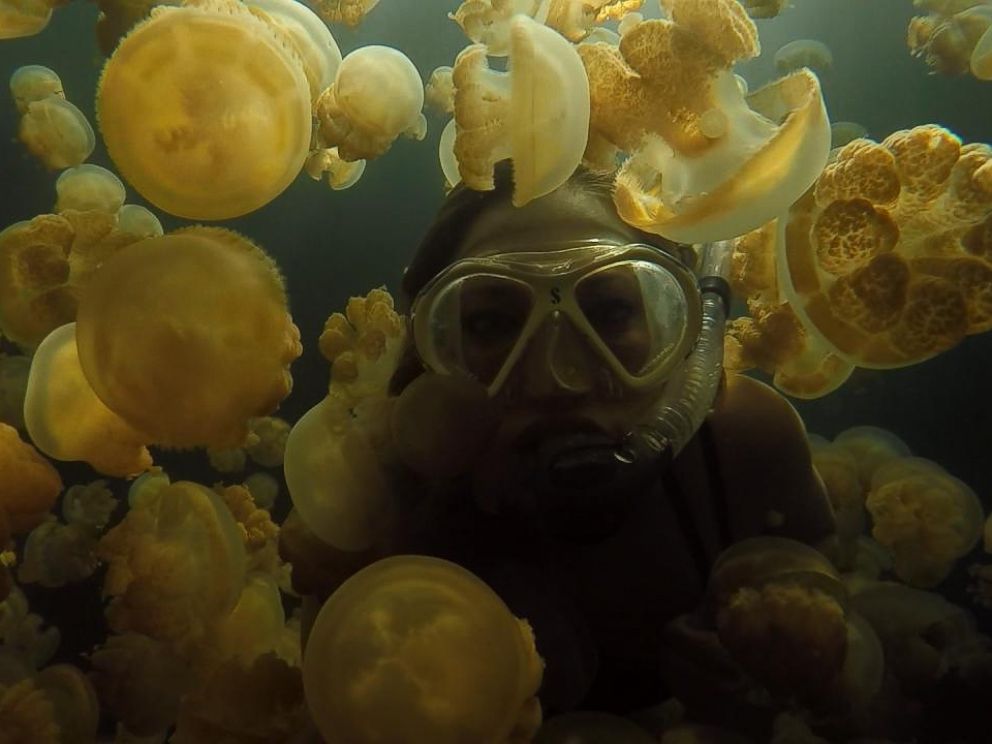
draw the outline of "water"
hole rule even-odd
[[[435,154],[445,119],[427,111],[429,126],[425,141],[399,140],[387,155],[370,163],[358,186],[338,193],[301,175],[283,194],[257,212],[221,224],[250,237],[273,256],[286,276],[293,317],[302,334],[305,354],[292,366],[295,387],[278,412],[292,423],[326,394],[327,364],[317,351],[316,340],[327,314],[342,309],[347,299],[382,284],[395,292],[403,269],[443,197],[443,178]],[[911,58],[905,45],[906,24],[916,10],[905,0],[800,0],[778,18],[759,22],[763,55],[739,68],[753,89],[774,78],[773,52],[789,40],[809,37],[825,42],[834,52],[834,68],[820,77],[830,119],[860,122],[879,141],[891,132],[929,122],[945,126],[967,141],[992,141],[992,83],[930,75],[921,60]],[[894,431],[920,456],[932,459],[976,490],[988,510],[992,505],[992,393],[992,333],[970,338],[936,359],[904,369],[881,371],[858,369],[839,391],[817,401],[793,401],[809,431],[830,437],[854,425],[869,424]],[[34,38],[0,41],[0,80],[25,63],[45,65],[61,74],[67,96],[96,125],[93,97],[103,61],[92,33],[97,7],[79,0],[57,10],[48,29]],[[433,0],[384,0],[357,30],[333,29],[343,54],[370,43],[396,46],[412,59],[425,81],[435,67],[450,63],[466,42],[457,26],[443,17],[455,4]],[[50,211],[55,200],[54,179],[16,140],[17,113],[10,99],[0,100],[0,227]],[[94,585],[88,584],[57,591],[34,589],[29,592],[33,608],[62,629],[64,645],[57,658],[73,662],[94,641],[101,613]],[[215,478],[201,453],[164,453],[161,459],[174,479],[189,478],[209,483]],[[66,485],[94,477],[84,465],[61,467]],[[962,569],[947,582],[948,591],[965,602]],[[113,168],[99,139],[90,162]],[[992,612],[973,607],[983,627],[992,630]],[[167,232],[185,223],[157,211]],[[127,203],[146,204],[132,188]]]

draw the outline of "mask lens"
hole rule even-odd
[[[687,301],[684,291],[674,276],[661,266],[645,261],[623,261],[591,273],[579,281],[575,288],[575,297],[580,309],[602,343],[630,375],[637,377],[644,376],[669,360],[681,345],[687,330]]]
[[[527,284],[502,276],[481,274],[462,278],[451,283],[432,304],[429,320],[435,353],[442,364],[450,370],[456,369],[466,371],[486,386],[493,382],[517,343],[533,307],[533,293]]]

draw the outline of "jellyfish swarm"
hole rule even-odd
[[[76,335],[80,363],[90,385],[107,407],[156,443],[174,446],[234,447],[244,443],[250,418],[271,413],[291,389],[290,363],[302,352],[298,330],[289,316],[282,278],[269,256],[238,234],[217,228],[198,227],[140,241],[119,252],[96,273],[80,299]]]
[[[105,66],[97,92],[98,121],[107,149],[123,178],[159,209],[185,218],[211,220],[232,218],[259,208],[279,195],[300,172],[308,151],[311,132],[310,87],[300,54],[294,49],[293,38],[282,32],[262,13],[232,0],[206,0],[177,7],[159,6],[125,37]]]
[[[672,20],[645,20],[624,33],[618,47],[607,44],[581,44],[578,49],[588,74],[592,109],[590,143],[595,143],[596,167],[611,171],[618,150],[630,155],[616,176],[614,198],[620,216],[632,225],[676,241],[688,243],[733,238],[759,226],[786,209],[813,182],[827,160],[830,138],[829,126],[817,79],[809,70],[800,70],[744,97],[731,68],[735,62],[752,58],[760,52],[756,28],[739,3],[730,0],[673,0],[666,4]]]
[[[333,594],[317,615],[304,652],[303,677],[307,703],[319,731],[329,744],[361,744],[386,741],[398,744],[437,744],[505,741],[516,728],[528,741],[541,718],[535,696],[543,672],[529,625],[516,619],[497,595],[481,580],[456,564],[425,556],[396,556],[379,561],[356,573]]]

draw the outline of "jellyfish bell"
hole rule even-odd
[[[49,169],[58,170],[77,166],[89,157],[95,146],[95,136],[92,128],[85,116],[77,107],[59,95],[54,93],[28,103],[19,123],[18,137],[31,153],[35,156]]]
[[[304,168],[309,176],[315,180],[321,180],[325,175],[328,183],[332,190],[345,190],[356,184],[364,173],[366,166],[366,160],[347,161],[341,158],[337,147],[313,150],[308,156]]]
[[[67,210],[86,211],[94,210],[115,214],[121,209],[126,195],[124,185],[117,176],[105,168],[92,164],[85,163],[62,172],[56,182],[57,197],[55,211],[60,213]]]
[[[96,393],[112,411],[157,443],[175,446],[240,446],[247,436],[249,419],[271,413],[291,389],[290,363],[301,354],[298,331],[289,314],[283,280],[273,262],[261,249],[235,233],[217,228],[195,227],[140,241],[122,249],[96,271],[81,296],[77,320],[77,342],[82,369]]]
[[[0,5],[0,39],[11,39],[32,36],[41,32],[49,23],[53,10],[53,3],[48,0],[1,0]]]
[[[992,23],[989,27],[983,34],[975,46],[970,57],[969,64],[972,73],[978,80],[992,80]]]
[[[508,157],[513,160],[514,182],[513,204],[518,206],[551,192],[567,180],[581,161],[587,142],[589,126],[589,82],[576,48],[556,32],[524,15],[512,18],[510,29],[510,72],[503,73],[489,69],[486,47],[478,44],[466,48],[458,55],[454,67],[456,137],[454,151],[461,177],[469,188],[488,191],[494,187],[493,172],[495,163]]]
[[[375,158],[385,153],[396,139],[405,134],[421,140],[426,132],[426,121],[421,112],[424,102],[424,87],[418,71],[407,56],[392,47],[372,45],[358,48],[346,56],[339,67],[333,85],[323,93],[315,105],[315,113],[319,123],[319,137],[327,147],[337,147],[340,157],[349,161]]]
[[[99,125],[109,154],[123,178],[157,208],[187,219],[215,220],[232,218],[257,209],[278,196],[298,174],[308,153],[311,134],[310,85],[299,56],[272,24],[234,0],[219,0],[173,7],[157,6],[149,18],[135,27],[122,41],[104,67],[96,96]]]
[[[461,181],[459,166],[454,150],[457,133],[456,121],[452,118],[442,131],[438,147],[439,162],[447,184],[452,188]]]
[[[146,208],[140,205],[130,204],[124,204],[117,213],[118,228],[121,232],[143,238],[160,236],[164,232],[161,223],[156,215]]]
[[[775,53],[774,62],[778,71],[784,74],[805,67],[811,68],[820,73],[829,71],[833,65],[833,55],[828,46],[822,42],[812,39],[798,39],[784,45]]]
[[[42,99],[49,95],[55,95],[65,98],[62,82],[57,73],[47,67],[39,65],[27,65],[19,68],[10,76],[10,89],[19,113],[24,114],[29,103]]]

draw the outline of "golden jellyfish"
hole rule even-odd
[[[80,363],[88,381],[103,402],[132,426],[152,437],[151,441],[164,445],[229,447],[244,443],[249,419],[271,413],[292,388],[289,366],[302,352],[298,331],[289,314],[283,280],[273,261],[262,250],[238,234],[218,228],[193,227],[136,243],[118,252],[95,273],[80,299],[76,335]]]
[[[259,508],[267,510],[271,509],[275,503],[280,491],[280,486],[275,477],[265,472],[256,472],[247,477],[243,483],[244,487],[248,489],[251,494],[252,498]]]
[[[439,66],[432,73],[425,87],[425,104],[440,113],[451,114],[454,109],[454,84],[452,79],[453,69],[449,66]]]
[[[233,0],[191,0],[180,7],[156,7],[149,18],[134,28],[122,41],[104,67],[97,93],[98,120],[107,150],[124,179],[155,206],[167,212],[190,219],[218,220],[235,217],[255,210],[278,196],[298,175],[309,149],[311,132],[310,85],[299,53],[283,31],[267,20],[265,15]]]
[[[319,124],[319,139],[327,147],[337,147],[338,156],[347,161],[375,158],[385,153],[401,134],[420,140],[426,135],[426,120],[421,111],[424,103],[424,87],[418,71],[406,55],[390,46],[370,45],[357,49],[346,56],[339,67],[333,85],[323,92],[315,105],[315,115]]]
[[[658,741],[643,729],[626,718],[616,715],[592,711],[575,711],[555,716],[545,721],[533,739],[533,744],[652,744]]]
[[[992,263],[968,250],[968,236],[992,214],[992,148],[983,144],[963,145],[957,137],[936,125],[927,125],[893,133],[880,144],[866,139],[855,140],[840,149],[809,192],[792,206],[787,219],[780,220],[777,250],[782,291],[809,333],[814,334],[834,353],[853,365],[875,368],[897,367],[917,363],[951,348],[967,335],[992,329]]]
[[[596,25],[612,20],[630,19],[643,6],[643,0],[550,0],[547,4],[546,17],[541,17],[545,7],[539,7],[536,18],[560,33],[572,42],[579,42],[586,38]]]
[[[105,212],[68,210],[63,215],[45,214],[11,225],[0,233],[0,331],[21,346],[34,347],[54,329],[74,320],[80,291],[96,268],[122,247],[136,241],[138,237],[119,231],[115,215]]]
[[[117,176],[105,168],[92,164],[85,163],[76,167],[68,169],[62,172],[56,182],[57,197],[55,211],[59,213],[69,210],[84,211],[94,210],[115,214],[122,208],[126,194],[124,186]]]
[[[543,672],[529,625],[513,616],[499,597],[475,575],[455,564],[428,556],[396,556],[376,562],[349,578],[320,609],[304,649],[303,678],[307,704],[320,733],[329,744],[360,744],[387,741],[397,744],[445,744],[459,742],[508,742],[513,734],[528,741],[540,722],[540,710],[535,696]]]
[[[27,65],[19,68],[11,75],[9,86],[19,113],[23,115],[31,102],[38,101],[50,95],[54,95],[64,98],[65,96],[61,79],[54,71],[47,67],[39,65]]]
[[[774,62],[777,70],[783,74],[805,67],[811,68],[821,74],[830,70],[833,65],[833,55],[828,46],[822,42],[812,39],[800,39],[789,42],[778,49],[774,56]]]
[[[40,33],[48,24],[52,14],[53,7],[56,3],[49,0],[3,0],[0,4],[0,40],[31,36]]]
[[[990,24],[975,46],[970,57],[969,64],[972,73],[978,80],[992,80],[992,14],[989,15]]]
[[[935,463],[921,458],[908,457],[888,461],[874,472],[865,504],[872,518],[872,537],[892,552],[894,571],[901,580],[913,586],[927,588],[937,585],[949,574],[956,561],[975,547],[983,533],[984,514],[980,500],[970,487],[947,473]]]
[[[737,62],[755,57],[759,52],[757,30],[740,5],[733,0],[672,0],[665,4],[672,20],[645,20],[623,36],[618,47],[602,44],[584,44],[577,47],[588,73],[592,108],[590,141],[599,143],[596,160],[603,169],[610,170],[618,150],[630,155],[615,178],[614,200],[621,218],[635,226],[679,242],[691,243],[736,237],[765,223],[782,212],[813,183],[827,159],[831,134],[817,78],[807,70],[799,70],[744,97],[731,68]]]
[[[788,0],[742,0],[741,3],[750,17],[756,19],[766,19],[778,16],[786,6]]]
[[[76,343],[76,325],[71,323],[58,328],[45,338],[36,351],[32,360],[24,404],[26,428],[37,447],[50,457],[62,461],[85,461],[102,474],[120,477],[132,476],[151,468],[152,459],[146,445],[149,441],[147,435],[138,432],[104,404],[92,389],[81,368]]]
[[[510,19],[516,15],[521,14],[533,17],[541,7],[541,0],[464,0],[454,12],[447,14],[449,18],[457,24],[471,41],[485,46],[487,55],[496,57],[505,56],[510,52]]]
[[[31,153],[52,171],[77,166],[89,157],[95,146],[95,136],[92,128],[85,116],[77,107],[56,93],[40,99],[29,102],[19,124],[18,137]]]
[[[469,188],[488,191],[494,187],[493,174],[495,163],[506,158],[512,159],[514,178],[513,205],[521,206],[552,191],[567,180],[581,161],[588,135],[590,113],[587,76],[575,47],[554,31],[523,15],[517,15],[511,20],[510,71],[505,73],[490,69],[485,46],[477,44],[466,48],[457,57],[454,68],[456,138],[454,149],[461,177]]]
[[[931,11],[928,16],[917,16],[910,20],[907,36],[907,43],[913,56],[923,57],[928,66],[936,72],[947,75],[962,75],[970,71],[979,79],[988,79],[989,48],[992,43],[992,6],[980,0],[964,0],[964,2],[920,6]]]
[[[353,28],[358,26],[366,15],[378,4],[379,0],[308,0],[308,4],[312,6],[321,17],[330,22],[340,23]]]
[[[907,444],[895,434],[882,428],[870,426],[857,426],[845,430],[834,438],[833,443],[847,452],[854,458],[858,471],[859,478],[865,489],[870,484],[876,470],[889,461],[911,456],[911,451]]]
[[[124,204],[117,213],[118,228],[121,232],[141,238],[161,236],[164,232],[161,223],[156,215],[146,208],[140,205],[130,204]]]
[[[61,479],[54,467],[31,445],[22,440],[14,427],[0,423],[0,483],[5,484],[0,495],[0,507],[6,514],[6,523],[15,534],[31,529],[41,522],[53,505],[62,488]]]
[[[454,150],[457,134],[457,125],[455,120],[451,119],[444,128],[439,139],[438,151],[439,163],[447,185],[452,188],[461,181],[459,166]]]
[[[254,419],[250,422],[250,433],[245,448],[248,455],[255,463],[261,466],[270,468],[279,467],[283,464],[286,442],[291,428],[289,423],[277,417],[265,416]]]
[[[308,175],[315,180],[320,181],[326,173],[326,179],[332,190],[345,190],[356,184],[364,173],[367,163],[364,159],[349,161],[340,158],[338,147],[315,149],[309,154],[304,167]]]

